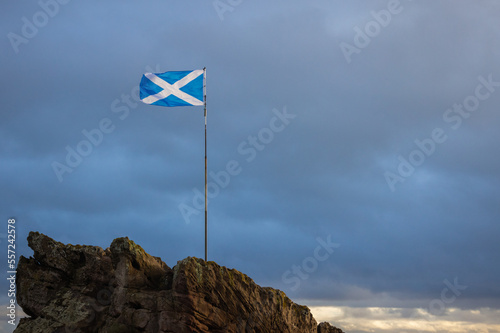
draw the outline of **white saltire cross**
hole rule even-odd
[[[154,95],[150,95],[142,100],[145,104],[152,104],[158,101],[166,98],[171,95],[173,95],[180,99],[181,99],[190,104],[196,106],[203,105],[204,102],[180,90],[180,89],[199,76],[203,74],[203,70],[194,70],[186,76],[173,84],[170,84],[162,79],[156,75],[152,73],[148,73],[144,74],[147,78],[155,84],[164,89],[158,93]]]

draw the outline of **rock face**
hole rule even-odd
[[[107,250],[93,246],[65,245],[37,232],[30,232],[27,243],[34,251],[34,258],[21,257],[17,270],[18,303],[30,317],[22,319],[14,333],[131,333],[146,332],[150,333],[167,332],[181,333],[186,332],[322,332],[343,333],[325,322],[318,326],[308,307],[295,304],[282,291],[258,286],[253,280],[238,271],[199,259],[190,257],[178,262],[174,268],[170,268],[157,257],[151,256],[127,237],[115,239]]]

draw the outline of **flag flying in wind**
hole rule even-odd
[[[192,71],[173,71],[162,73],[147,73],[143,75],[140,85],[140,98],[143,103],[166,107],[181,106],[197,106],[204,105],[204,70],[194,70]]]

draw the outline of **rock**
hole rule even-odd
[[[319,324],[317,329],[317,333],[343,333],[343,331],[341,329],[334,327],[330,324],[326,322],[322,322],[324,323]]]
[[[216,263],[190,257],[180,261],[171,269],[157,257],[147,254],[142,248],[126,237],[115,239],[107,250],[93,246],[65,245],[37,232],[30,232],[27,243],[35,251],[32,258],[21,257],[17,269],[18,303],[30,317],[21,319],[15,333],[102,333],[215,332],[324,332],[343,333],[325,322],[318,326],[308,307],[293,303],[282,291],[258,286],[252,279],[236,270],[220,266]]]

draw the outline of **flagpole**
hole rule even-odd
[[[208,205],[207,196],[207,108],[206,87],[206,67],[203,68],[204,74],[204,108],[205,130],[205,261],[207,261],[207,233],[208,229],[207,216],[207,209]]]

